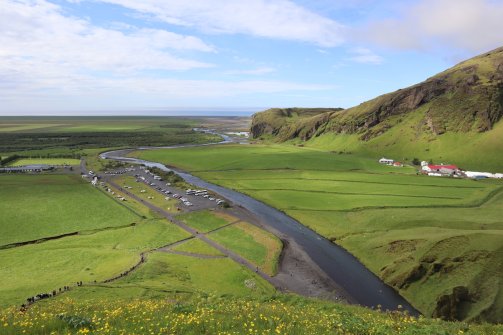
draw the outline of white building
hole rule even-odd
[[[394,160],[385,158],[384,157],[380,159],[379,162],[381,164],[392,165],[394,162]]]

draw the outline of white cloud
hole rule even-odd
[[[455,48],[472,52],[480,52],[501,46],[503,42],[503,5],[502,1],[482,0],[420,0],[413,6],[409,6],[398,14],[399,18],[390,18],[372,22],[360,33],[367,39],[384,46],[402,49],[414,49],[418,50],[439,47]]]
[[[180,35],[163,30],[149,29],[132,29],[126,33],[119,30],[107,29],[94,26],[85,20],[64,16],[61,9],[57,6],[44,0],[32,1],[4,1],[0,2],[0,71],[12,70],[19,71],[23,69],[37,71],[41,69],[60,73],[91,70],[100,71],[131,71],[151,69],[182,70],[212,66],[206,63],[174,56],[171,51],[192,50],[202,52],[210,52],[214,49],[196,37]]]
[[[221,97],[235,97],[251,94],[264,94],[281,92],[327,90],[330,86],[280,81],[250,80],[230,81],[208,80],[188,80],[167,78],[167,74],[152,76],[146,74],[145,70],[185,70],[213,66],[207,63],[179,57],[176,53],[215,52],[214,48],[196,37],[180,35],[163,30],[138,28],[114,23],[108,28],[98,27],[83,19],[68,16],[60,7],[45,0],[7,1],[0,1],[0,113],[33,110],[64,110],[70,108],[76,109],[125,108],[156,105],[169,106],[178,101],[184,104],[204,99],[217,99]],[[276,70],[266,66],[245,70],[240,74],[257,75],[270,73]]]
[[[339,45],[343,42],[344,27],[336,21],[315,13],[288,0],[248,0],[244,1],[230,0],[98,0],[100,1],[120,5],[155,17],[171,24],[195,27],[208,33],[221,34],[248,34],[254,36],[299,41],[311,43],[324,47],[333,47]]]
[[[226,74],[235,75],[263,75],[272,73],[276,71],[276,69],[271,67],[257,67],[259,68],[244,70],[237,70],[227,71]]]
[[[350,53],[354,55],[349,58],[349,59],[353,61],[358,63],[369,64],[380,64],[383,62],[383,58],[372,51],[366,48],[365,48],[359,47],[361,48],[355,48],[351,50],[350,49]]]

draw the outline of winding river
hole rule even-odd
[[[246,209],[253,214],[265,224],[295,241],[307,254],[316,265],[349,295],[351,301],[363,306],[372,307],[380,305],[383,310],[406,310],[412,315],[419,315],[419,312],[394,290],[363,265],[359,260],[343,248],[335,244],[306,227],[284,213],[253,198],[236,191],[207,182],[186,172],[168,168],[162,164],[129,157],[126,155],[134,150],[161,149],[152,147],[119,150],[101,153],[102,158],[115,160],[135,164],[142,164],[149,167],[156,167],[166,171],[173,171],[178,174],[188,182],[198,187],[210,190],[219,194],[233,203]],[[179,148],[193,145],[162,147],[163,148]],[[229,138],[224,136],[223,144],[230,142]]]

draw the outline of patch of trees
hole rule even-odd
[[[8,156],[5,158],[0,158],[0,165],[7,165],[7,164],[16,160],[22,157],[18,155],[10,155],[12,156]]]
[[[152,167],[154,168],[149,168],[150,171],[155,174],[159,176],[165,181],[171,183],[171,184],[182,188],[186,188],[187,184],[185,183],[184,179],[172,171],[164,171],[158,168]]]

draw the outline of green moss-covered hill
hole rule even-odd
[[[458,164],[468,169],[503,170],[503,156],[500,152],[503,141],[503,125],[500,121],[503,114],[503,47],[502,47],[463,62],[416,85],[383,95],[354,107],[345,110],[335,109],[271,109],[254,115],[251,128],[253,138],[273,138],[277,141],[308,141],[304,144],[333,150],[357,152],[378,156],[385,155],[398,159],[417,157],[424,160],[447,161]]]

